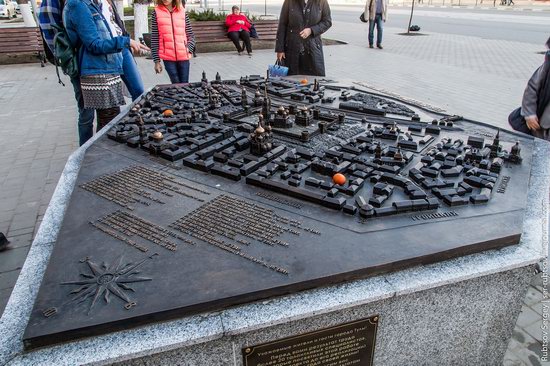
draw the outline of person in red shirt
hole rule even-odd
[[[232,40],[234,44],[237,49],[239,55],[243,52],[244,48],[241,46],[240,41],[242,39],[246,48],[248,55],[251,56],[252,54],[252,48],[250,38],[250,30],[251,24],[245,15],[240,13],[240,8],[236,5],[232,7],[232,13],[227,16],[226,21],[226,25],[228,29],[228,37]]]

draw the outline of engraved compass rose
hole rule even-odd
[[[124,306],[127,310],[137,305],[136,301],[131,300],[127,293],[136,291],[128,284],[140,282],[151,281],[151,278],[137,276],[140,272],[138,268],[148,260],[159,254],[156,253],[136,263],[129,263],[123,264],[123,257],[110,266],[104,262],[101,264],[91,261],[88,256],[80,262],[86,263],[91,273],[87,271],[81,271],[80,276],[85,278],[83,280],[67,282],[62,283],[62,285],[76,285],[80,286],[69,293],[76,295],[68,302],[74,302],[81,303],[92,297],[92,300],[88,312],[88,316],[96,304],[102,297],[108,305],[112,295],[126,302]]]

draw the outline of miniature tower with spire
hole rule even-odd
[[[271,100],[268,94],[267,89],[267,81],[264,85],[264,94],[263,99],[264,97],[262,108],[262,114],[266,123],[270,123],[269,122],[271,118]]]
[[[318,90],[319,92],[320,86],[318,81],[315,77],[313,87],[313,91],[317,92]]]
[[[241,103],[242,107],[246,109],[248,106],[248,100],[246,90],[244,86],[242,86],[241,89]]]
[[[492,158],[496,158],[500,149],[499,134],[500,136],[500,128],[499,130],[498,128],[497,133],[493,141],[493,144],[489,146],[490,148],[490,157]]]

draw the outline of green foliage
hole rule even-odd
[[[134,14],[134,10],[133,6],[127,6],[129,7],[124,7],[124,16],[133,16]],[[149,6],[148,8],[148,12],[149,14],[154,10],[154,6]]]
[[[197,12],[196,10],[192,9],[187,12],[191,21],[224,21],[226,17],[226,14],[221,12],[218,13],[213,11],[212,9],[209,9],[205,11]]]
[[[248,19],[252,22],[255,22],[261,20],[260,16],[254,15],[250,15],[248,12],[246,15]]]

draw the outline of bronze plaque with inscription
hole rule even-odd
[[[379,315],[368,318],[323,329],[262,344],[243,348],[242,352],[245,366],[305,366],[309,365],[322,366],[372,366]]]

